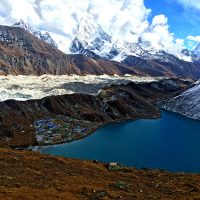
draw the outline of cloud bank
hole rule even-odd
[[[32,26],[37,27],[45,31],[49,31],[59,46],[61,50],[68,52],[70,42],[75,35],[79,21],[83,18],[86,18],[88,15],[93,18],[96,22],[100,24],[105,31],[112,36],[114,40],[126,41],[131,42],[135,42],[141,37],[143,40],[151,42],[152,46],[157,49],[167,50],[172,53],[175,53],[179,51],[183,48],[184,41],[180,39],[176,39],[173,33],[170,33],[167,16],[162,15],[154,16],[152,21],[149,20],[149,16],[152,10],[146,8],[144,4],[144,0],[16,0],[0,0],[0,24],[10,25],[22,18],[26,22],[27,22]]]

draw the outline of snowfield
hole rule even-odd
[[[0,102],[11,99],[20,100],[39,99],[43,98],[47,96],[60,95],[76,93],[82,93],[96,95],[103,87],[108,86],[112,84],[125,84],[131,81],[136,82],[148,82],[157,81],[164,78],[160,77],[155,78],[151,77],[141,77],[126,75],[122,77],[116,76],[100,75],[102,76],[90,75],[84,76],[72,75],[68,75],[56,76],[52,75],[34,76],[29,76],[19,75],[17,76],[10,75],[6,76],[0,76]]]

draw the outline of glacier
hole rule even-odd
[[[93,75],[80,76],[76,75],[63,75],[57,76],[53,75],[31,76],[17,75],[19,76],[10,75],[6,76],[0,76],[0,102],[12,99],[17,100],[24,101],[32,99],[40,99],[49,96],[63,95],[67,94],[78,93],[97,95],[101,89],[112,84],[126,84],[131,81],[136,82],[149,82],[158,81],[165,77],[141,77],[128,75],[122,76],[116,76],[118,75],[113,76],[103,75],[99,76]]]

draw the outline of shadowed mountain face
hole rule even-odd
[[[152,70],[153,72],[162,73],[166,75],[166,76],[170,76],[173,77],[173,76],[181,78],[189,78],[194,79],[196,80],[200,78],[200,61],[188,62],[181,60],[174,56],[169,54],[168,56],[169,62],[156,59],[150,60],[146,60],[142,58],[134,56],[128,56],[124,61],[123,59],[123,63],[129,66],[133,66],[135,65],[138,67],[148,70]]]
[[[107,74],[111,75],[115,74],[122,75],[127,73],[129,74],[148,75],[144,71],[137,68],[128,67],[127,65],[115,62],[108,61],[102,60],[94,60],[83,55],[67,55],[45,42],[39,39],[27,31],[23,29],[18,27],[14,27],[0,26],[0,74],[21,74],[28,75],[32,74],[36,75],[49,74],[57,75],[70,74],[76,74],[80,75],[89,74],[94,74],[98,75],[103,74]]]
[[[132,82],[125,85],[112,85],[101,90],[98,96],[83,94],[73,94],[48,97],[38,100],[19,101],[11,100],[0,103],[0,137],[4,144],[13,145],[26,145],[35,144],[34,136],[35,130],[33,126],[34,121],[39,119],[51,117],[56,118],[56,116],[62,116],[80,120],[85,120],[102,124],[110,122],[132,119],[147,118],[155,118],[160,116],[159,109],[152,104],[163,97],[167,97],[174,93],[186,88],[191,83],[174,79],[165,79],[158,82],[144,83],[137,84]]]

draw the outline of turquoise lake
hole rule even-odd
[[[138,168],[146,167],[151,168],[163,168],[169,171],[178,172],[200,172],[200,123],[194,120],[188,119],[182,116],[170,112],[162,111],[162,116],[160,119],[150,120],[139,120],[106,125],[91,135],[81,140],[70,143],[52,146],[42,147],[39,151],[48,154],[57,155],[66,157],[93,160],[97,160],[105,162],[110,162],[112,161],[121,163],[127,166],[132,166]]]

